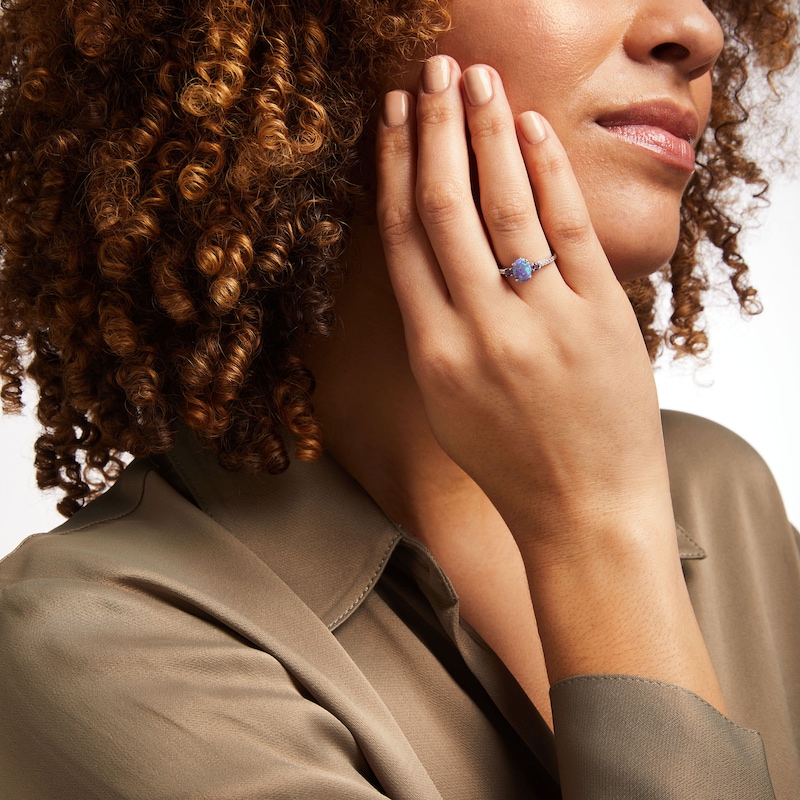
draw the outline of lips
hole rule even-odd
[[[595,121],[603,128],[620,139],[649,151],[668,164],[686,172],[693,172],[695,164],[694,144],[699,133],[699,122],[696,114],[669,103],[645,103],[631,106],[603,114]]]

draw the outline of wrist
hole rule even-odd
[[[514,537],[528,567],[534,571],[568,569],[586,562],[593,564],[599,559],[653,558],[678,557],[676,531],[669,488],[665,486],[638,492],[587,492],[554,498],[535,497],[526,507],[518,504],[506,511],[498,507]]]
[[[679,557],[676,533],[671,519],[649,529],[635,525],[628,519],[612,529],[604,528],[563,543],[558,552],[549,541],[532,541],[522,551],[548,672],[551,683],[580,674],[625,674],[660,680],[693,691],[724,712],[721,691],[686,589]]]

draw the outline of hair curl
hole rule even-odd
[[[298,355],[302,336],[329,334],[349,221],[368,191],[358,171],[365,127],[388,68],[430,50],[450,23],[444,4],[435,0],[287,0],[3,0],[0,21],[0,242],[3,264],[0,274],[0,396],[5,411],[19,411],[25,374],[39,385],[38,417],[45,430],[36,443],[37,483],[65,491],[58,510],[69,516],[116,478],[124,452],[143,457],[169,451],[181,419],[227,468],[280,472],[289,465],[284,432],[293,439],[298,459],[314,459],[322,446],[312,404],[313,378]],[[741,90],[753,69],[770,75],[790,63],[797,24],[786,0],[716,0],[709,4],[727,28],[727,46],[715,70],[718,89],[696,176],[686,194],[680,243],[669,273],[675,302],[667,343],[682,353],[701,353],[707,341],[698,326],[707,281],[698,264],[698,248],[705,239],[718,248],[743,308],[755,303],[737,243],[739,223],[726,213],[726,193],[738,182],[764,189],[761,171],[743,152]],[[664,337],[654,329],[655,284],[647,278],[626,286],[652,355]]]

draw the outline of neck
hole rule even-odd
[[[449,540],[454,529],[466,534],[471,526],[480,530],[497,529],[503,522],[478,486],[443,452],[429,430],[421,397],[407,359],[402,320],[392,292],[376,230],[367,226],[357,229],[348,264],[350,277],[337,298],[338,331],[331,340],[312,342],[306,356],[317,381],[315,408],[324,430],[326,450],[367,490],[388,516],[434,550],[442,528]]]
[[[459,597],[461,614],[503,660],[549,722],[550,718],[547,677],[522,559],[516,544],[502,518],[479,487],[441,450],[428,425],[422,399],[408,362],[402,321],[390,284],[377,231],[370,227],[357,228],[349,260],[349,279],[337,298],[337,333],[329,340],[310,343],[306,359],[317,381],[315,408],[324,431],[326,449],[364,488],[388,516],[429,548],[452,582]]]

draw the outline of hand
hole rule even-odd
[[[462,79],[458,65],[446,56],[428,61],[417,103],[409,93],[391,93],[378,137],[379,218],[387,263],[404,322],[410,362],[423,397],[430,427],[445,452],[476,480],[504,516],[517,537],[554,538],[561,549],[564,535],[597,534],[594,523],[629,514],[636,518],[661,508],[671,532],[671,511],[657,399],[650,363],[633,311],[600,246],[568,158],[549,124],[532,111],[514,121],[499,75],[490,68],[471,67]],[[498,275],[498,264],[508,266],[519,256],[542,261],[553,249],[559,259],[522,284]],[[477,165],[481,212],[473,202],[465,116]],[[405,123],[397,113],[404,105],[408,112]]]
[[[444,451],[476,481],[506,520],[524,559],[550,681],[589,673],[621,673],[649,677],[687,687],[723,710],[723,698],[690,602],[679,564],[656,391],[649,360],[633,311],[601,248],[568,158],[549,123],[531,111],[514,120],[497,73],[486,67],[470,67],[462,77],[455,61],[439,56],[427,62],[418,99],[404,92],[389,93],[377,137],[378,216],[388,269],[403,317],[408,354],[432,431]],[[498,275],[498,264],[508,266],[519,256],[542,261],[553,249],[559,259],[522,284]],[[465,121],[477,165],[480,212],[473,199]]]

